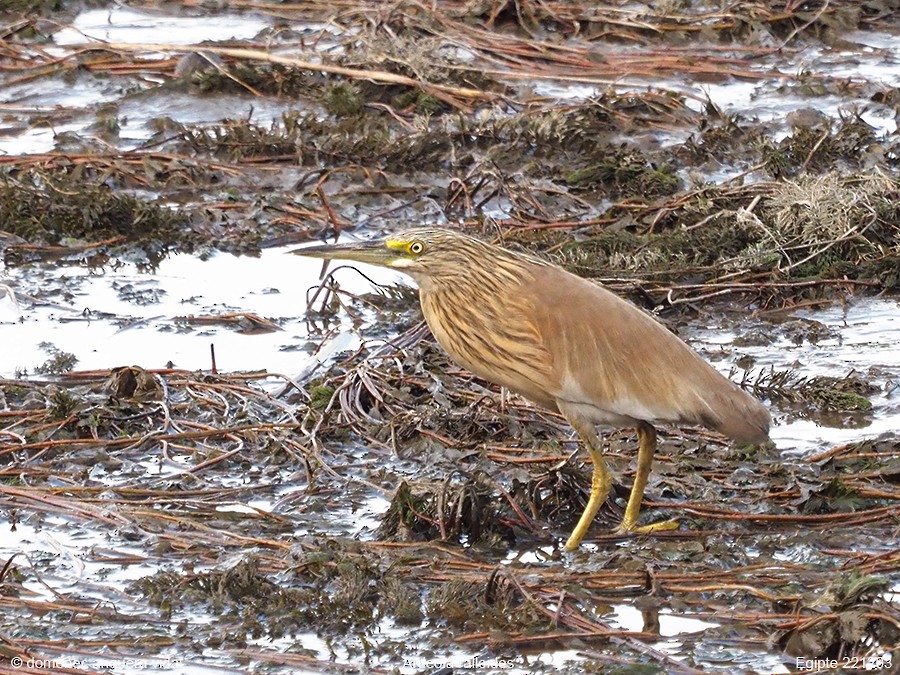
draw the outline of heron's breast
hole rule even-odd
[[[424,317],[437,341],[454,361],[480,377],[519,393],[536,402],[551,408],[555,407],[550,391],[554,386],[550,357],[541,344],[540,337],[517,308],[496,299],[475,301],[470,297],[460,297],[451,291],[438,292],[421,292],[420,296]]]

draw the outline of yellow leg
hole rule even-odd
[[[616,530],[617,533],[637,532],[646,533],[677,529],[680,524],[676,521],[665,521],[640,527],[636,526],[643,496],[652,464],[653,457],[657,444],[657,438],[655,430],[651,425],[645,422],[640,422],[637,428],[639,443],[639,448],[637,460],[637,469],[632,489],[622,522]]]
[[[612,479],[602,455],[600,440],[592,423],[575,414],[568,414],[563,410],[564,414],[585,443],[594,465],[593,472],[590,498],[576,526],[572,532],[564,547],[566,551],[573,551],[577,549],[588,530],[596,514],[605,501],[611,487]]]

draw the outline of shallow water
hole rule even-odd
[[[79,357],[78,368],[105,368],[132,363],[153,369],[171,363],[186,369],[209,369],[209,344],[215,344],[219,368],[225,371],[263,369],[292,375],[308,367],[311,345],[304,317],[306,289],[316,285],[321,263],[289,254],[287,249],[271,249],[256,258],[219,254],[203,260],[183,254],[170,257],[153,273],[141,273],[132,265],[98,271],[40,263],[7,270],[7,279],[17,287],[19,310],[8,297],[0,301],[0,343],[13,347],[0,350],[0,374],[13,378],[17,369],[31,370],[48,356],[38,343],[45,341]],[[853,298],[824,309],[797,312],[792,317],[821,323],[823,337],[815,343],[778,337],[772,345],[735,348],[730,341],[767,323],[757,318],[723,330],[716,320],[694,319],[681,334],[726,374],[736,359],[749,355],[756,357],[756,368],[795,368],[806,377],[818,374],[842,376],[850,372],[871,373],[870,380],[884,387],[884,392],[872,398],[876,411],[870,424],[859,428],[834,428],[773,410],[775,422],[771,437],[785,454],[809,454],[840,443],[874,437],[900,427],[900,416],[892,383],[900,370],[900,354],[891,343],[899,303],[887,298]],[[56,591],[68,589],[101,600],[119,596],[123,583],[158,572],[157,560],[114,566],[90,561],[94,551],[107,545],[101,533],[74,528],[64,517],[47,517],[40,531],[24,524],[0,538],[0,560],[19,552],[52,561],[52,573],[42,572]],[[383,495],[370,496],[364,488],[345,508],[335,509],[314,524],[298,518],[292,537],[347,535],[370,541],[389,503]],[[666,611],[660,613],[660,639],[653,647],[677,655],[687,649],[682,640],[689,639],[699,654],[703,633],[718,624]],[[278,323],[285,330],[246,336],[221,326],[191,326],[178,321],[179,316],[251,311]],[[279,510],[282,500],[302,506],[297,486],[288,482],[277,489],[256,487],[251,495],[223,503],[218,510],[247,516]],[[192,468],[195,458],[174,454],[163,463],[151,458],[144,465],[147,479],[175,479]],[[759,665],[746,672],[771,673],[788,672],[776,656],[757,655],[730,647],[723,654]],[[622,603],[603,618],[612,626],[639,632],[642,626],[640,610]],[[506,561],[514,566],[547,564],[552,547],[539,557],[528,551],[511,552]],[[370,283],[348,267],[335,273],[342,284],[356,292],[371,290]],[[534,658],[552,668],[579,660],[570,650],[550,651]],[[135,476],[94,471],[91,478],[110,486],[137,485]],[[415,640],[415,631],[385,626],[372,640]],[[332,650],[313,634],[303,634],[301,643],[327,660]],[[367,332],[344,326],[345,348],[354,348]],[[51,305],[28,298],[54,288],[66,290]],[[480,654],[460,649],[447,651],[445,658],[464,663]],[[384,282],[401,280],[395,273],[365,267],[365,273]],[[197,667],[230,662],[226,654],[198,657]],[[786,561],[800,561],[800,549],[776,554]],[[505,671],[518,675],[534,671],[519,662]],[[49,600],[47,588],[32,582],[28,589]],[[216,620],[214,616],[200,614],[190,619],[201,624]],[[247,486],[247,476],[235,476],[231,487]],[[173,650],[152,658],[182,658]],[[399,670],[404,674],[417,672],[416,663]],[[129,553],[117,546],[117,554]]]
[[[290,102],[239,94],[203,96],[189,95],[170,89],[159,91],[153,78],[136,83],[124,90],[118,83],[87,76],[71,79],[41,79],[39,87],[28,81],[0,88],[0,115],[7,109],[22,118],[32,114],[34,121],[10,133],[0,133],[0,154],[12,155],[45,153],[54,149],[58,135],[68,132],[83,132],[90,136],[88,129],[96,120],[96,108],[102,104],[116,103],[116,112],[120,127],[117,147],[124,151],[138,147],[155,133],[151,120],[163,117],[185,124],[213,123],[224,118],[251,118],[263,124],[270,123],[291,107]],[[71,25],[62,28],[53,34],[53,46],[47,48],[50,53],[58,53],[87,44],[93,40],[122,44],[160,44],[183,45],[252,39],[271,25],[271,21],[249,14],[222,14],[202,17],[170,16],[163,13],[116,6],[111,8],[88,10],[78,15]],[[168,55],[155,51],[147,51],[141,58],[159,59]],[[297,29],[328,30],[327,26],[309,25]]]
[[[139,615],[146,611],[146,604],[125,590],[129,583],[160,571],[158,559],[145,559],[146,550],[122,547],[116,535],[109,537],[117,542],[114,549],[109,547],[109,542],[96,532],[83,529],[64,516],[44,516],[40,528],[19,522],[12,528],[5,522],[0,528],[0,554],[8,561],[14,554],[17,566],[23,569],[29,579],[21,585],[31,600],[56,601],[64,594],[86,601],[94,600],[99,608],[114,605],[122,614]],[[208,675],[224,672],[212,664],[216,659],[207,657],[208,664],[193,662],[180,650],[165,648],[126,656],[95,656],[77,652],[55,656],[37,669],[70,668],[87,672],[106,671],[134,675],[150,671],[184,673],[188,675]],[[195,617],[196,621],[203,623],[203,617]],[[219,658],[222,666],[228,665]]]
[[[253,15],[234,15],[222,14],[207,17],[171,16],[164,12],[154,12],[146,10],[136,10],[121,6],[115,6],[110,8],[87,10],[78,15],[71,25],[55,33],[53,37],[55,44],[62,46],[82,45],[94,40],[123,44],[162,43],[176,45],[191,45],[207,41],[211,42],[254,38],[258,33],[270,25],[269,21]]]
[[[52,343],[58,350],[76,355],[79,369],[88,370],[135,364],[148,368],[176,367],[190,370],[211,368],[210,346],[214,344],[218,367],[222,372],[256,370],[293,374],[304,367],[304,351],[311,351],[306,319],[307,290],[317,287],[321,264],[289,253],[297,246],[264,250],[258,258],[217,253],[205,261],[188,254],[170,255],[155,272],[144,273],[128,262],[117,269],[90,269],[45,263],[6,269],[2,280],[15,288],[19,306],[18,311],[9,297],[0,300],[0,352],[0,377],[13,377],[17,371],[31,371],[49,357],[41,343]],[[253,313],[276,323],[282,330],[258,334],[243,334],[220,325],[192,325],[187,318],[242,312]],[[342,287],[351,292],[368,292],[373,287],[351,269],[338,272]],[[388,271],[367,269],[366,273],[385,283],[397,281],[399,276]]]
[[[775,423],[770,436],[782,451],[789,454],[809,454],[835,445],[874,437],[900,429],[900,392],[896,384],[900,368],[900,352],[892,341],[896,331],[895,325],[900,312],[900,302],[892,298],[857,297],[817,310],[801,310],[791,313],[789,318],[817,322],[825,335],[814,342],[806,340],[800,343],[783,334],[768,345],[732,347],[729,342],[740,336],[733,330],[724,331],[714,326],[700,327],[694,322],[694,347],[701,351],[725,352],[729,357],[714,364],[722,371],[727,372],[731,362],[742,355],[752,356],[755,360],[754,369],[796,370],[803,377],[822,375],[841,378],[855,372],[882,390],[871,396],[874,411],[870,422],[859,428],[826,426],[819,420],[792,417],[788,419],[774,411]],[[745,330],[755,328],[752,320],[741,327]]]
[[[289,255],[290,247],[264,250],[258,258],[216,254],[204,260],[185,254],[170,255],[154,272],[142,272],[132,263],[99,269],[49,262],[2,268],[0,284],[10,284],[18,297],[0,296],[0,378],[33,371],[52,355],[49,347],[78,357],[77,369],[106,369],[123,365],[210,370],[212,344],[221,372],[265,370],[294,376],[360,343],[367,331],[354,329],[346,315],[319,361],[311,353],[322,337],[310,334],[305,313],[307,288],[317,286],[321,263]],[[681,335],[726,374],[741,356],[754,356],[757,368],[796,368],[803,376],[860,374],[883,389],[872,397],[875,412],[866,426],[838,428],[776,410],[772,438],[784,454],[808,455],[836,445],[900,430],[897,384],[900,373],[900,351],[896,347],[896,321],[900,307],[894,299],[851,297],[843,304],[795,312],[791,317],[822,323],[826,336],[814,343],[780,336],[772,343],[756,347],[734,347],[732,342],[754,328],[772,327],[762,317],[724,323],[702,319],[691,321]],[[116,83],[79,75],[71,80],[47,79],[2,88],[0,111],[18,125],[0,136],[0,152],[9,155],[50,151],[63,131],[84,131],[96,121],[96,107],[116,101],[121,124],[117,149],[134,150],[153,135],[152,120],[164,116],[189,125],[247,116],[266,123],[292,107],[292,101],[239,95],[195,96],[184,91],[156,89],[151,78],[126,92]],[[122,590],[128,582],[160,572],[159,559],[143,560],[144,550],[121,545],[121,538],[59,515],[43,516],[41,524],[0,522],[0,562],[18,553],[47,585],[29,578],[24,587],[37,598],[50,601],[56,592],[68,592],[139,615],[149,609]],[[196,17],[176,16],[118,7],[86,11],[53,36],[52,50],[79,48],[93,39],[128,44],[159,43],[186,45],[208,40],[254,39],[273,22],[250,14]],[[863,98],[809,97],[785,88],[775,75],[758,80],[714,83],[654,82],[641,85],[690,92],[686,105],[700,111],[705,96],[723,111],[781,124],[793,110],[811,107],[831,115],[853,104],[865,107],[861,116],[881,134],[897,133],[894,109]],[[809,49],[776,58],[780,72],[798,72],[811,64],[828,75],[896,87],[900,82],[900,42],[894,34],[852,33],[838,49]],[[652,646],[680,657],[686,652],[730,673],[728,662],[741,662],[749,673],[789,673],[780,657],[702,641],[703,632],[720,626],[707,617],[680,616],[667,610],[660,614],[660,640]],[[369,541],[389,503],[384,496],[360,489],[346,505],[311,523],[298,518],[291,536],[348,534]],[[163,649],[142,665],[111,659],[114,672],[139,673],[154,668],[201,675],[244,663],[239,653],[211,648],[187,660],[177,649]],[[220,506],[219,511],[248,517],[279,509],[283,501],[298,500],[299,487],[285,477],[285,485],[264,487]],[[249,641],[261,649],[290,652],[300,646],[339,663],[358,663],[359,654],[310,633],[287,639]],[[90,477],[113,487],[150,477],[176,479],[194,465],[193,457],[174,454],[163,463],[153,458],[143,463],[144,477],[96,471]],[[196,325],[184,317],[252,312],[278,324],[280,331],[248,335],[218,324]],[[546,81],[535,83],[536,94],[568,100],[595,97],[609,85]],[[583,650],[550,648],[529,658],[548,669],[583,661]],[[622,604],[611,607],[602,620],[629,630],[641,630],[643,619],[634,606]],[[554,547],[510,552],[505,565],[567,565],[567,561],[548,562]],[[422,631],[384,624],[373,641],[427,642]],[[804,542],[773,555],[788,562],[815,560],[818,553]],[[357,293],[372,290],[368,281],[348,268],[337,273],[344,289]],[[403,277],[361,265],[367,276],[383,283],[396,283]],[[480,656],[479,651],[450,647],[444,654],[462,662]],[[115,553],[135,556],[130,562],[103,562],[101,552],[115,543]],[[193,613],[184,618],[196,626],[215,622],[214,614]],[[762,74],[776,62],[773,56],[753,65]],[[661,133],[662,144],[691,131]],[[246,485],[250,478],[235,475],[227,486]],[[519,664],[503,672],[528,673],[535,669]],[[419,663],[399,667],[403,674],[421,671]],[[719,180],[742,170],[722,166]],[[306,25],[295,29],[330,30],[326,25]],[[292,665],[291,672],[319,672]],[[165,55],[151,51],[145,58],[158,59]],[[237,561],[222,560],[223,570]],[[632,86],[614,83],[619,92]],[[505,216],[505,203],[494,215]]]
[[[844,36],[838,48],[809,47],[748,60],[743,66],[749,72],[755,73],[760,79],[727,79],[723,81],[685,84],[681,79],[646,82],[630,77],[627,82],[592,83],[539,80],[534,87],[536,92],[546,97],[576,100],[583,100],[600,95],[609,88],[622,93],[643,88],[653,90],[661,87],[686,94],[685,105],[699,113],[710,101],[725,114],[736,114],[751,119],[785,124],[780,136],[776,135],[776,141],[787,134],[787,116],[796,110],[811,108],[833,118],[840,112],[858,111],[862,119],[881,134],[894,134],[898,127],[893,107],[874,103],[865,93],[857,98],[833,95],[807,95],[798,87],[791,87],[786,79],[777,74],[793,75],[804,72],[830,79],[845,79],[847,83],[870,83],[887,88],[896,87],[900,82],[900,40],[896,34],[855,31]],[[671,139],[681,138],[682,134],[676,132]]]

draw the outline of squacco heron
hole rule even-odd
[[[296,249],[296,254],[328,259],[344,259],[390,267],[410,275],[418,284],[423,315],[435,338],[455,362],[479,376],[562,414],[582,438],[594,465],[589,502],[565,546],[569,552],[578,548],[599,508],[607,498],[612,482],[595,424],[636,428],[639,440],[636,474],[619,532],[650,532],[678,527],[671,521],[638,527],[638,515],[657,442],[654,423],[701,424],[744,444],[766,441],[771,419],[766,407],[717,371],[649,314],[602,287],[537,258],[514,252],[450,230],[418,227],[375,241]]]

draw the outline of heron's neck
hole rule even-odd
[[[519,292],[523,283],[529,283],[533,278],[529,264],[523,265],[521,261],[512,259],[508,260],[496,260],[491,268],[487,269],[480,265],[469,265],[435,274],[431,273],[407,271],[414,278],[422,294],[450,294],[465,298],[476,298],[514,292]]]

